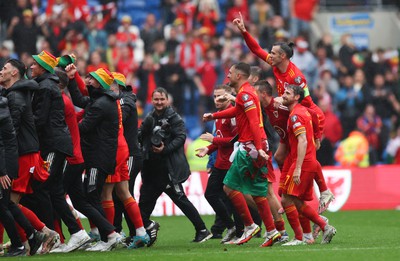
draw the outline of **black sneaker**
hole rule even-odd
[[[45,242],[46,238],[46,234],[35,230],[33,237],[30,239],[28,239],[29,244],[30,248],[29,254],[32,256],[36,254],[37,250],[38,250],[43,242]]]
[[[148,242],[147,247],[149,247],[153,245],[157,239],[158,232],[160,228],[160,224],[158,222],[152,221],[152,224],[148,227],[146,229],[147,234],[149,235],[150,239],[149,244]]]
[[[200,243],[202,243],[206,241],[212,237],[213,235],[209,230],[205,229],[202,230],[198,231],[196,231],[195,239],[191,242]]]
[[[20,248],[22,249],[11,246],[8,251],[8,252],[3,255],[2,257],[12,257],[21,256],[25,256],[27,255],[27,251],[24,247]]]
[[[222,239],[222,235],[223,234],[219,233],[212,232],[212,237],[209,239]]]

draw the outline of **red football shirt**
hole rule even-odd
[[[307,144],[306,154],[303,162],[310,162],[316,160],[316,149],[313,136],[314,136],[313,132],[312,119],[311,115],[307,109],[307,108],[299,104],[294,107],[293,111],[289,114],[288,124],[287,131],[288,129],[288,134],[290,150],[290,157],[294,162],[297,158],[297,154],[298,138],[297,140],[298,135],[302,134],[306,134]]]
[[[248,82],[242,85],[237,94],[236,99],[236,106],[213,114],[214,119],[221,118],[229,118],[236,117],[236,122],[238,130],[239,138],[239,142],[245,142],[252,141],[254,144],[257,150],[263,149],[262,140],[266,140],[266,135],[263,128],[263,123],[262,119],[261,108],[258,97],[256,92]]]
[[[216,161],[214,165],[216,168],[225,170],[230,168],[231,164],[229,160],[230,155],[233,151],[233,144],[229,141],[237,135],[236,118],[231,118],[229,119],[215,119],[216,129],[216,135],[213,140],[212,144],[208,146],[209,151],[208,154],[210,154],[217,150],[218,150]],[[233,107],[231,104],[228,108]]]

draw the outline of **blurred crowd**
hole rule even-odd
[[[342,149],[334,156],[338,146],[356,131],[366,138],[369,165],[385,162],[392,163],[399,153],[400,141],[399,117],[400,113],[399,56],[397,49],[358,50],[348,34],[342,34],[340,48],[334,48],[332,36],[328,32],[315,44],[311,44],[309,36],[310,24],[318,10],[318,0],[160,0],[157,12],[147,14],[142,24],[134,24],[131,16],[118,9],[126,1],[110,0],[89,1],[85,0],[17,0],[0,2],[0,19],[1,23],[0,40],[0,66],[10,57],[19,58],[28,66],[32,63],[32,55],[45,50],[57,56],[74,53],[77,58],[77,67],[82,76],[101,67],[125,74],[128,84],[133,86],[138,99],[139,116],[144,117],[151,107],[151,93],[158,86],[164,87],[171,96],[173,106],[185,118],[189,136],[193,139],[205,131],[211,131],[212,126],[202,124],[199,115],[213,110],[213,89],[216,84],[226,82],[225,75],[232,64],[242,61],[262,69],[262,77],[275,86],[271,67],[254,56],[245,45],[241,35],[232,24],[232,20],[241,12],[248,30],[264,49],[270,50],[275,41],[293,41],[296,45],[293,61],[305,75],[313,98],[326,114],[326,129],[324,145],[319,153],[321,163],[332,165],[342,161],[346,152]]]

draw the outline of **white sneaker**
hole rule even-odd
[[[316,224],[314,222],[313,227],[313,232],[312,234],[314,239],[317,239],[319,235],[320,231],[321,233],[321,228]],[[327,217],[320,215],[321,218],[328,224],[329,224],[329,219]]]
[[[271,232],[267,233],[267,236],[264,242],[259,246],[262,247],[269,247],[273,245],[275,243],[280,241],[281,235],[275,228],[273,232]]]
[[[108,240],[107,242],[101,241],[97,242],[96,244],[91,247],[87,248],[86,251],[99,251],[104,252],[113,250],[118,244],[121,240],[120,241],[121,237],[118,233],[115,232],[108,236]]]
[[[234,225],[233,227],[227,230],[226,234],[221,241],[222,244],[226,244],[225,243],[230,241],[234,238],[236,234],[236,229]]]
[[[50,253],[66,253],[65,251],[67,247],[67,244],[63,243],[64,244],[61,244],[57,247],[56,247],[51,250],[50,249]]]
[[[306,245],[306,243],[304,241],[296,239],[294,239],[284,244],[281,245],[284,246],[293,246],[302,245]]]
[[[335,228],[334,227],[330,225],[326,225],[325,228],[324,232],[323,230],[323,235],[322,239],[321,244],[326,244],[330,243],[333,237],[336,233],[337,232]]]
[[[65,248],[65,252],[71,252],[75,250],[90,240],[90,238],[88,234],[87,234],[85,230],[80,230],[80,231],[75,233],[71,235],[69,242],[67,243],[67,247]]]
[[[253,223],[253,224],[249,226],[245,226],[242,236],[241,236],[236,244],[240,245],[245,243],[247,242],[255,235],[260,231],[260,227],[257,224]]]
[[[311,233],[303,233],[303,241],[307,244],[314,244],[315,242],[314,238]]]
[[[319,204],[318,211],[319,214],[323,213],[329,206],[329,205],[335,198],[333,193],[329,190],[329,189],[321,193],[319,200]]]
[[[227,242],[223,243],[224,244],[228,245],[237,244],[237,243],[239,239],[239,238],[235,236],[234,238]]]

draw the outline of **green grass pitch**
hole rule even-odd
[[[210,240],[202,244],[198,244],[189,242],[194,238],[195,230],[189,221],[185,216],[171,217],[153,217],[161,226],[157,241],[153,247],[133,250],[122,249],[118,248],[112,252],[92,253],[81,251],[65,254],[52,254],[22,258],[26,260],[77,260],[100,261],[105,260],[109,261],[120,260],[181,260],[185,261],[198,260],[218,260],[222,261],[235,260],[291,260],[295,261],[306,260],[385,260],[400,260],[400,211],[344,211],[333,213],[325,213],[332,225],[336,227],[337,233],[329,245],[320,245],[320,236],[314,245],[286,247],[277,245],[267,248],[260,248],[259,246],[264,240],[260,238],[255,238],[242,246],[230,245],[221,245],[218,240]],[[212,225],[214,216],[203,216],[208,228]],[[292,238],[293,232],[286,221],[287,230]],[[85,227],[88,227],[86,220],[83,220]],[[13,261],[19,258],[12,258]]]

